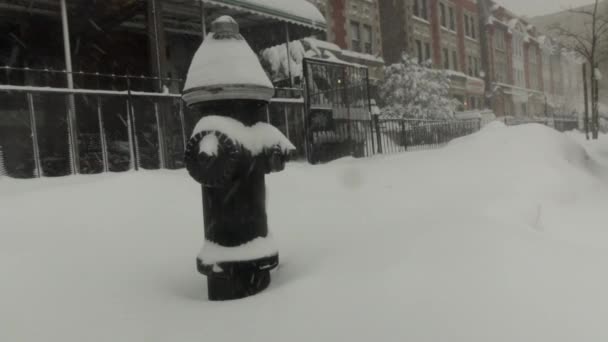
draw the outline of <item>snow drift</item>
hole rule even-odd
[[[0,266],[3,278],[0,284],[0,341],[182,341],[207,340],[226,341],[484,341],[600,341],[608,339],[605,319],[608,315],[608,276],[604,272],[608,259],[607,163],[598,157],[607,151],[600,143],[584,142],[575,133],[564,135],[538,125],[508,127],[494,123],[476,134],[462,138],[439,150],[357,160],[345,159],[320,167],[292,163],[285,172],[269,176],[269,223],[283,260],[269,290],[257,296],[234,302],[214,303],[205,301],[205,280],[196,272],[194,261],[203,238],[199,187],[182,172],[149,172],[23,181],[0,179]]]

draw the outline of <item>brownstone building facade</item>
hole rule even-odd
[[[570,115],[581,110],[577,104],[582,97],[582,78],[580,74],[581,61],[570,52],[566,51],[554,40],[540,32],[530,23],[501,6],[489,0],[483,0],[482,7],[486,13],[482,27],[486,30],[488,43],[487,80],[490,86],[488,90],[492,108],[498,116],[513,116],[518,117],[527,116]]]
[[[378,0],[308,0],[317,6],[326,19],[328,28],[326,40],[335,44],[342,49],[340,57],[346,61],[365,65],[370,68],[370,75],[372,79],[380,79],[385,62],[382,56],[382,35]]]
[[[434,67],[448,70],[452,82],[450,92],[453,97],[460,102],[460,110],[476,109],[483,107],[484,81],[481,77],[482,71],[480,54],[479,31],[479,18],[476,1],[470,0],[405,0],[401,1],[387,0],[379,0],[383,43],[383,51],[385,59],[388,64],[398,62],[404,52],[416,57],[420,62],[430,61]]]

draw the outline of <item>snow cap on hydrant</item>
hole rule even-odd
[[[183,99],[188,106],[203,102],[219,100],[254,100],[269,101],[274,94],[274,87],[262,67],[257,56],[239,32],[239,25],[231,16],[221,16],[212,23],[212,32],[208,34],[194,56],[189,69],[183,93]]]

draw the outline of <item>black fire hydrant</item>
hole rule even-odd
[[[213,32],[208,35],[196,54],[189,71],[183,97],[188,106],[202,115],[186,147],[185,159],[188,172],[202,187],[202,194],[205,242],[197,260],[197,270],[207,277],[209,300],[225,300],[238,299],[256,294],[268,287],[270,280],[270,270],[276,268],[279,262],[278,250],[269,235],[266,210],[265,174],[283,170],[288,155],[295,148],[279,130],[264,122],[268,103],[275,90],[263,70],[257,58],[238,31],[238,25],[231,17],[221,17],[212,24]]]

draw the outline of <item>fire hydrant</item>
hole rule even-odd
[[[183,99],[190,108],[200,113],[202,117],[196,126],[186,147],[185,158],[187,169],[191,177],[202,185],[202,194],[205,242],[196,260],[198,271],[207,277],[208,295],[209,300],[232,300],[254,295],[267,288],[270,282],[270,271],[278,266],[279,260],[278,251],[269,234],[267,221],[265,175],[269,173],[283,170],[289,153],[296,149],[279,130],[264,122],[267,104],[274,93],[274,87],[264,72],[256,56],[239,33],[238,25],[231,17],[223,16],[213,22],[212,29],[195,55],[191,64],[184,90]]]

